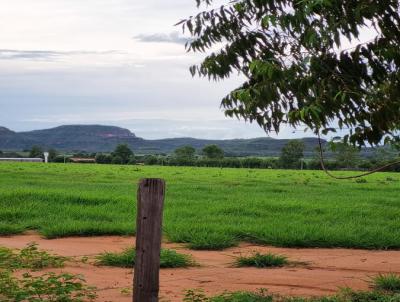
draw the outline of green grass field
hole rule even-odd
[[[344,181],[334,180],[317,171],[264,170],[135,166],[12,163],[0,163],[0,234],[15,234],[30,230],[36,230],[47,237],[98,235],[113,234],[120,235],[135,234],[136,191],[138,179],[146,177],[161,177],[167,180],[167,192],[164,216],[164,236],[171,241],[187,243],[192,249],[221,249],[235,244],[239,241],[247,241],[278,246],[299,247],[354,247],[371,249],[400,248],[400,174],[381,173],[366,178],[367,182],[358,184],[355,180]]]

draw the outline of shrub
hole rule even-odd
[[[147,155],[149,156],[145,156],[144,161],[145,165],[157,165],[159,162],[157,157],[153,155]]]
[[[29,157],[32,158],[43,158],[43,150],[40,146],[34,145],[31,149],[29,153]]]
[[[24,248],[18,251],[14,251],[5,247],[0,247],[0,268],[5,269],[19,269],[24,268],[37,270],[38,269],[53,267],[63,267],[65,262],[68,258],[64,257],[52,255],[44,251],[42,251],[37,248],[37,244],[31,243]]]
[[[244,158],[242,161],[242,167],[249,168],[261,168],[263,165],[263,160],[259,158],[249,157],[248,158]]]
[[[115,156],[113,156],[111,162],[113,164],[124,164],[124,162],[123,158],[117,155]]]
[[[52,162],[59,163],[64,163],[65,160],[67,163],[67,159],[68,158],[64,157],[64,155],[57,155],[54,159],[54,161]]]
[[[128,163],[130,165],[135,165],[137,162],[136,157],[133,155],[132,154],[129,158]]]
[[[371,161],[366,160],[363,160],[359,163],[358,167],[365,170],[369,170],[373,168],[373,163],[372,165]]]
[[[111,156],[109,155],[104,154],[100,153],[97,153],[95,159],[96,163],[101,164],[110,164],[112,160]]]

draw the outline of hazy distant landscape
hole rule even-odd
[[[37,145],[43,148],[53,148],[60,151],[110,152],[113,151],[118,144],[127,144],[135,153],[144,154],[154,154],[171,153],[177,148],[185,145],[189,145],[197,149],[200,149],[207,145],[213,144],[217,145],[224,150],[226,156],[279,156],[280,150],[291,140],[285,139],[276,139],[267,137],[246,139],[213,140],[189,138],[168,138],[156,140],[149,140],[138,137],[128,129],[121,128],[113,126],[93,125],[67,125],[54,128],[24,132],[16,132],[4,127],[0,127],[0,150],[7,151],[12,151],[29,150],[33,145]],[[319,141],[315,138],[302,138],[305,146],[304,152],[305,156],[312,156]]]

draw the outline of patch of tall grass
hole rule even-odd
[[[254,253],[253,255],[247,256],[241,256],[237,257],[235,261],[235,265],[238,267],[250,267],[265,268],[282,267],[289,264],[289,262],[286,256],[274,254],[272,253],[263,254],[259,253]]]
[[[112,266],[117,267],[131,268],[135,265],[136,253],[135,248],[129,248],[119,253],[114,253],[108,252],[98,255],[96,265]],[[179,268],[193,266],[194,262],[191,257],[187,255],[181,254],[173,250],[167,249],[162,249],[160,255],[160,268]]]
[[[389,274],[380,274],[372,278],[372,284],[374,289],[383,291],[398,292],[400,293],[400,275],[392,273],[387,273]]]

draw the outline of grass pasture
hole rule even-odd
[[[400,174],[381,173],[370,176],[364,182],[332,180],[319,171],[261,170],[179,167],[94,165],[17,163],[0,163],[0,234],[4,235],[21,233],[27,230],[36,230],[48,238],[91,235],[126,235],[135,233],[136,190],[138,179],[146,177],[161,177],[167,180],[167,191],[164,218],[164,236],[171,241],[187,243],[193,249],[220,249],[235,245],[239,240],[288,247],[346,247],[372,249],[400,248]]]

